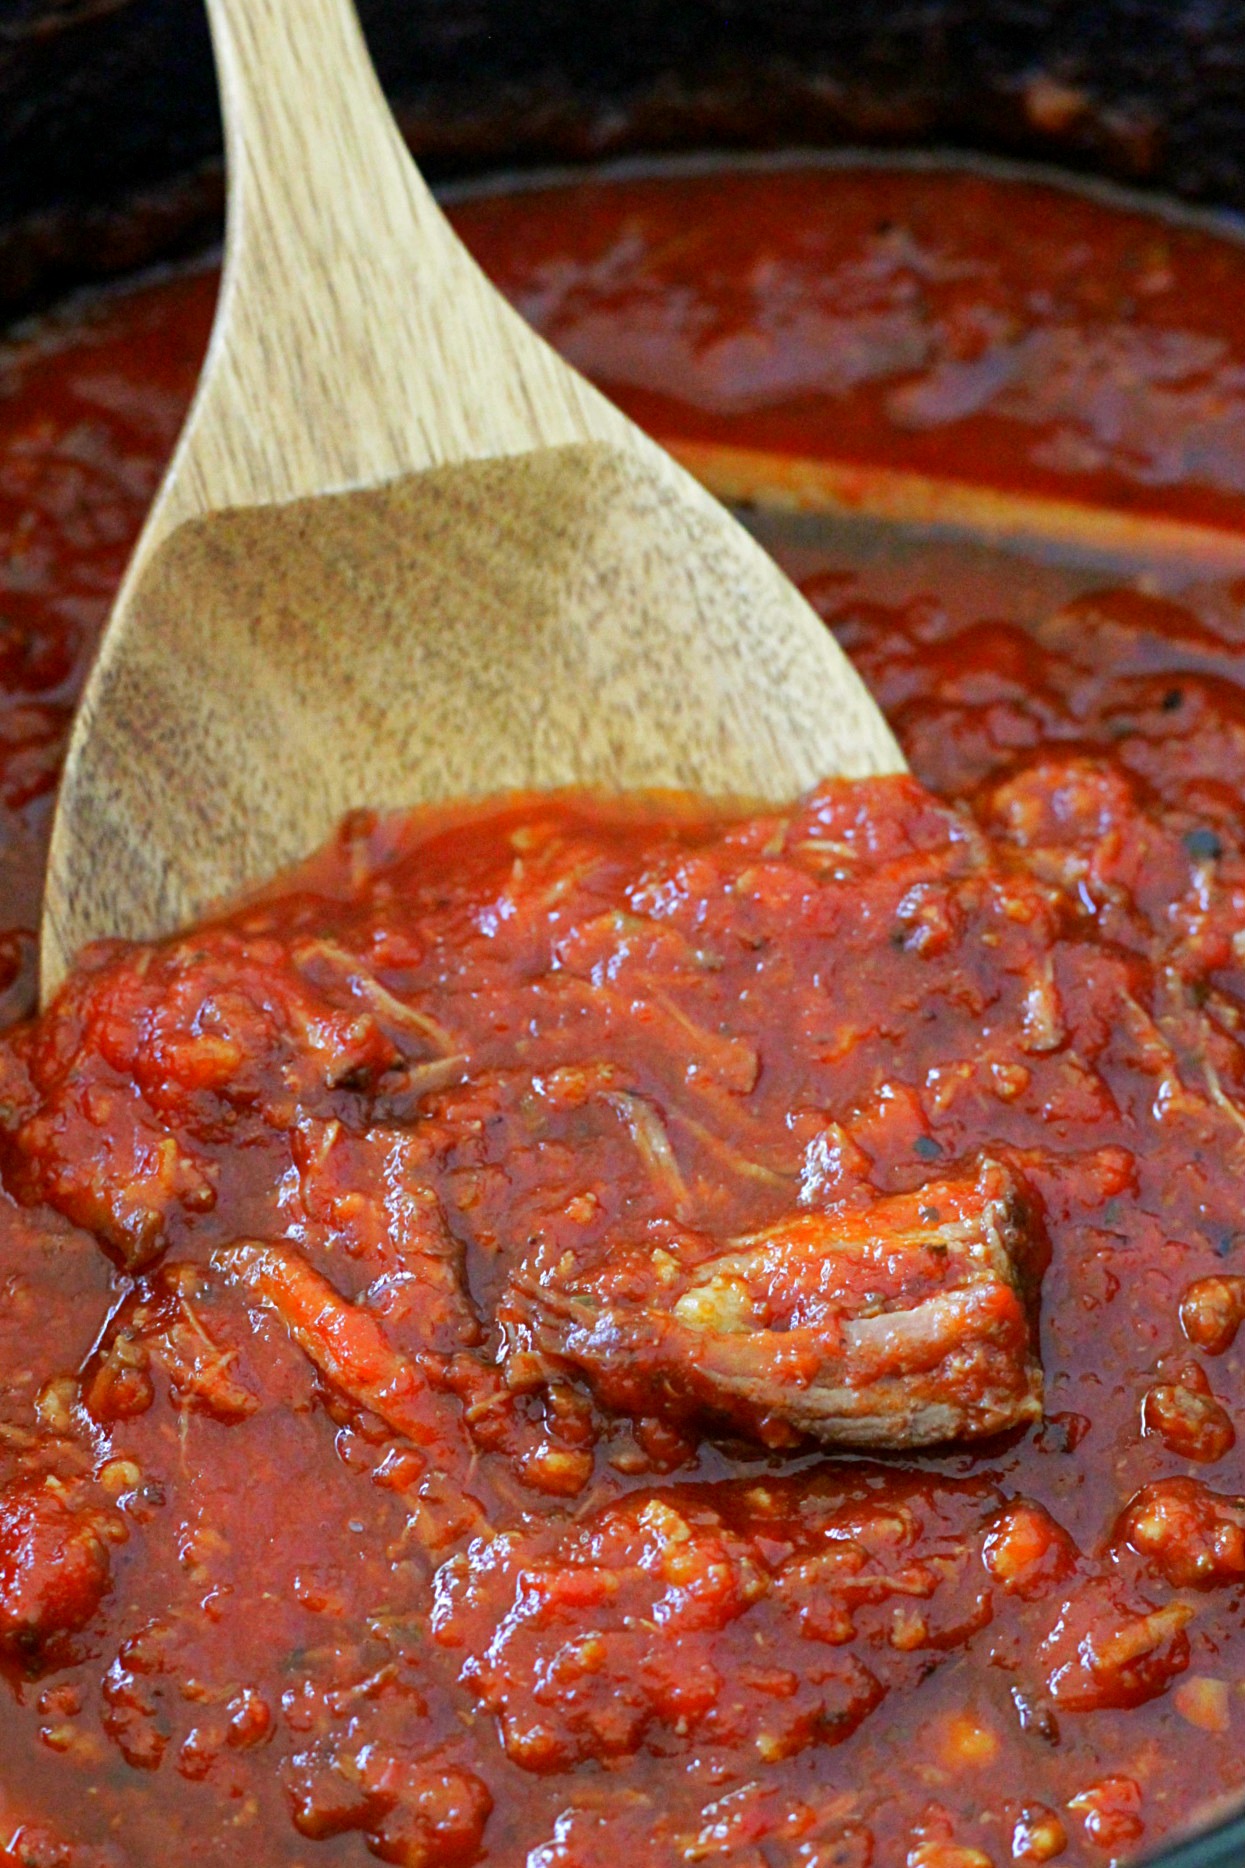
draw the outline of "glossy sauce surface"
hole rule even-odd
[[[1239,1184],[1245,1140],[1245,599],[1227,585],[1170,596],[1040,569],[1012,584],[945,545],[879,558],[805,540],[785,555],[886,706],[921,783],[825,787],[785,816],[724,824],[694,810],[531,800],[449,821],[353,825],[291,893],[162,949],[102,949],[49,1015],[4,1045],[0,1463],[0,1839],[24,1863],[485,1861],[567,1868],[621,1847],[642,1861],[945,1868],[1127,1857],[1239,1786],[1245,1652]],[[462,209],[463,226],[526,308],[540,281],[548,327],[657,426],[675,403],[726,436],[799,446],[926,447],[958,473],[1094,475],[1102,499],[1132,500],[1162,476],[1125,438],[1178,392],[1163,501],[1240,523],[1231,446],[1206,443],[1207,397],[1232,400],[1231,248],[1150,228],[1181,283],[1120,298],[1145,223],[963,178],[822,176],[617,187],[556,216],[553,195]],[[944,1214],[987,1162],[1014,1179],[1030,1211],[1046,1418],[1000,1439],[878,1460],[784,1446],[783,1406],[725,1412],[687,1372],[684,1340],[654,1325],[653,1267],[684,1297],[723,1256],[817,1216],[901,1227],[903,1193]],[[7,701],[15,928],[32,926],[39,833],[74,685],[190,386],[214,288],[207,274],[153,288],[14,358],[0,463],[10,527],[3,600],[15,658]],[[1132,355],[1202,356],[1202,374],[1124,373],[1110,463],[1072,462],[1040,362],[1107,319],[1134,330]],[[910,336],[931,277],[944,323],[1023,350],[1030,402],[948,404],[947,353]],[[794,1260],[773,1258],[767,1328],[841,1327],[784,1286]],[[611,1329],[552,1341],[531,1291],[594,1304]],[[990,323],[1024,271],[1027,317],[1057,328],[1037,343]],[[926,431],[888,406],[896,378],[942,411]],[[696,1371],[739,1330],[712,1312]],[[1017,466],[1016,425],[1056,463]]]
[[[514,200],[463,201],[453,218],[464,238],[526,316],[642,424],[673,439],[739,444],[784,455],[877,465],[1150,514],[1240,525],[1245,482],[1245,341],[1240,312],[1245,253],[1233,240],[1102,204],[1063,189],[941,169],[779,169],[539,190]]]

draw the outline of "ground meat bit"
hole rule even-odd
[[[1089,1579],[1061,1604],[1057,1621],[1039,1651],[1040,1664],[1047,1670],[1047,1688],[1056,1706],[1079,1712],[1137,1706],[1165,1691],[1173,1678],[1188,1668],[1190,1652],[1185,1630],[1195,1611],[1177,1601],[1156,1609],[1133,1599],[1113,1578]]]
[[[1203,1589],[1245,1583],[1245,1499],[1224,1497],[1193,1478],[1175,1477],[1146,1485],[1128,1504],[1117,1524],[1113,1540],[1129,1546],[1175,1589]]]
[[[1041,1599],[1070,1577],[1076,1568],[1078,1552],[1067,1532],[1039,1506],[1023,1500],[1008,1506],[991,1526],[982,1551],[986,1569],[1006,1592],[1027,1600]]]
[[[0,1647],[33,1656],[58,1636],[83,1628],[99,1606],[109,1584],[109,1550],[93,1514],[73,1507],[58,1482],[51,1479],[16,1482],[0,1495]]]
[[[401,1868],[463,1868],[477,1859],[492,1806],[492,1796],[476,1774],[434,1754],[413,1762],[404,1760],[373,1744],[357,1748],[315,1749],[294,1754],[284,1767],[283,1775],[295,1828],[310,1839],[321,1840],[352,1831],[363,1833],[370,1853]]]
[[[247,1372],[242,1345],[246,1341],[245,1318],[236,1312],[221,1323],[220,1282],[193,1264],[168,1264],[138,1281],[133,1292],[116,1309],[85,1375],[84,1402],[90,1414],[103,1424],[133,1418],[145,1412],[154,1398],[153,1369],[167,1376],[169,1397],[176,1409],[193,1408],[226,1425],[249,1418],[261,1405],[257,1377]]]
[[[133,1770],[157,1771],[171,1742],[171,1725],[165,1703],[173,1690],[168,1659],[173,1636],[168,1625],[154,1619],[139,1627],[123,1644],[105,1674],[101,1690],[103,1731]]]
[[[1024,1807],[1014,1826],[1011,1839],[1012,1860],[1023,1864],[1048,1862],[1063,1854],[1067,1846],[1067,1833],[1063,1822],[1055,1811],[1039,1804]]]
[[[1069,1799],[1068,1810],[1081,1821],[1087,1839],[1098,1849],[1114,1851],[1138,1842],[1145,1833],[1145,1824],[1141,1815],[1144,1799],[1141,1787],[1134,1779],[1123,1775],[1111,1775],[1096,1782]]]
[[[1180,1457],[1202,1463],[1216,1463],[1234,1447],[1236,1436],[1231,1417],[1213,1394],[1205,1373],[1195,1364],[1186,1364],[1179,1369],[1175,1380],[1153,1384],[1143,1396],[1142,1417],[1144,1431],[1161,1439],[1168,1450]]]
[[[919,1843],[907,1853],[908,1868],[994,1868],[991,1859],[982,1850],[939,1839],[931,1839]]]
[[[1195,1280],[1186,1289],[1180,1303],[1180,1323],[1189,1341],[1210,1355],[1222,1355],[1233,1345],[1241,1322],[1245,1319],[1245,1276],[1219,1274]]]

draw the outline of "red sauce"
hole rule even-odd
[[[1228,587],[1168,599],[1043,572],[992,588],[946,551],[870,565],[831,546],[790,558],[893,719],[920,781],[825,786],[792,811],[748,820],[566,797],[380,824],[362,816],[301,876],[225,920],[159,947],[100,946],[50,1011],[0,1046],[0,1655],[0,1853],[36,1865],[354,1861],[576,1868],[620,1849],[647,1863],[727,1860],[751,1868],[1001,1868],[1009,1862],[1103,1863],[1152,1846],[1241,1785],[1244,1547],[1239,1183],[1245,1147],[1245,607]],[[67,706],[188,389],[212,285],[206,275],[137,294],[15,360],[0,455],[11,545],[0,567],[13,656],[4,709],[10,837],[28,839],[13,927],[31,927],[39,837]],[[1238,257],[1151,231],[1188,270],[1179,316],[1231,347],[1212,274]],[[805,239],[790,191],[842,188],[845,251],[873,183],[821,175],[766,182],[770,241]],[[1014,192],[977,183],[980,280],[1024,246]],[[563,221],[567,275],[618,217],[662,212],[647,183]],[[958,1408],[953,1445],[886,1451],[927,1417],[931,1397]],[[1081,272],[1108,277],[1133,236],[1076,202],[1101,233]],[[717,184],[719,251],[761,182]],[[1172,498],[1230,499],[1229,469],[1188,470]],[[786,416],[760,378],[731,435]],[[1021,191],[1057,272],[1051,191]],[[989,410],[948,442],[990,467]],[[872,1408],[864,1450],[818,1450],[807,1428],[840,1438]],[[653,330],[678,322],[678,280],[657,274]],[[903,224],[895,177],[880,177],[872,211]],[[938,179],[907,176],[915,228]],[[799,294],[779,267],[775,302],[799,326]],[[1031,1421],[1034,1348],[1044,1369],[1043,1419]],[[719,275],[724,322],[748,321]],[[45,748],[25,791],[21,747]],[[684,277],[711,300],[702,256]]]
[[[1245,484],[1245,247],[1207,232],[1116,209],[1066,190],[946,170],[796,169],[555,188],[461,204],[456,226],[526,316],[642,424],[672,439],[732,443],[789,455],[878,464],[1010,490],[1082,499],[1128,511],[1241,525]]]
[[[207,339],[217,285],[214,271],[198,273],[71,309],[32,338],[0,351],[0,879],[0,1019],[9,1020],[32,1009],[35,996],[35,950],[45,849],[56,783],[72,711],[115,590],[189,403]]]

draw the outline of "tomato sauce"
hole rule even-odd
[[[1208,231],[1103,204],[1068,190],[943,169],[785,168],[594,184],[464,202],[454,211],[457,228],[528,319],[641,423],[671,440],[741,445],[775,454],[897,468],[1009,491],[1079,499],[1142,515],[1240,525],[1245,484],[1245,336],[1240,315],[1245,249]]]
[[[830,536],[780,548],[888,711],[916,778],[822,786],[788,811],[726,817],[695,801],[535,797],[394,820],[359,813],[309,866],[218,921],[160,945],[97,945],[49,1011],[0,1043],[0,1855],[36,1868],[357,1861],[579,1868],[621,1850],[648,1864],[727,1861],[749,1868],[976,1868],[1124,1860],[1239,1796],[1245,1696],[1241,1179],[1245,1148],[1245,593],[1036,567],[1018,576],[938,544],[871,557]],[[1088,474],[1102,502],[1156,499],[1154,409],[1171,417],[1161,508],[1240,519],[1228,427],[1238,339],[1225,286],[1241,256],[1228,244],[1042,190],[953,176],[816,173],[612,186],[557,218],[555,193],[463,207],[462,224],[520,301],[611,387],[638,377],[657,431],[676,406],[737,439],[911,451],[985,478]],[[215,287],[205,271],[118,296],[12,349],[0,431],[9,1012],[26,1009],[42,835],[66,722],[100,619],[189,393]],[[950,394],[942,337],[919,355],[902,319],[960,330],[975,292],[989,344],[1020,346],[1026,387],[905,427],[896,382]],[[1128,351],[1115,417],[1062,413],[1032,385],[1081,335],[1084,365]],[[671,333],[725,332],[716,408]],[[1150,240],[1177,283],[1127,297],[1120,282]],[[1103,445],[1092,467],[1056,438],[1081,422]],[[1203,375],[1133,365],[1196,352]],[[1103,319],[1137,335],[1094,350]]]

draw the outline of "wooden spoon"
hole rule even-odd
[[[312,850],[352,806],[389,807],[524,787],[687,788],[744,799],[787,800],[821,777],[901,771],[904,763],[882,717],[817,617],[758,546],[693,479],[540,341],[485,280],[436,207],[390,119],[349,0],[209,0],[227,136],[229,205],[225,266],[215,328],[195,402],[115,604],[71,740],[53,833],[42,938],[42,989],[46,1000],[82,942],[104,935],[155,936]]]

